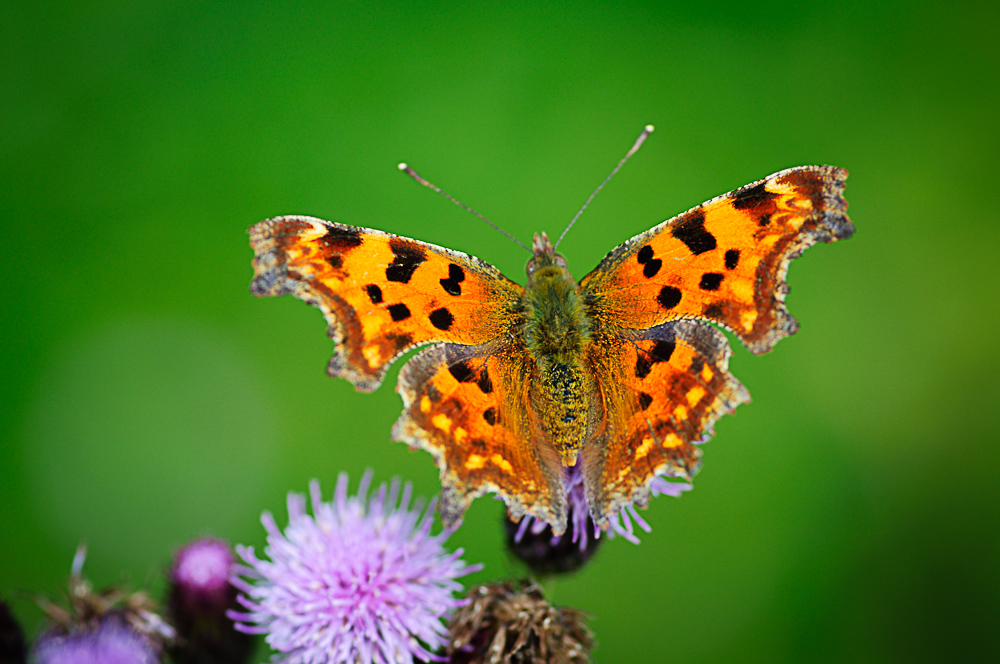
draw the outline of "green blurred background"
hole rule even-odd
[[[338,471],[410,478],[424,496],[439,489],[431,457],[388,440],[401,405],[392,388],[398,366],[380,392],[367,396],[323,374],[331,349],[320,314],[295,299],[252,299],[246,227],[270,215],[302,213],[386,230],[473,253],[522,282],[526,254],[477,220],[396,172],[401,160],[524,240],[540,229],[556,234],[649,122],[658,130],[582,218],[561,248],[579,277],[613,246],[682,210],[787,166],[828,162],[851,170],[846,193],[857,232],[850,241],[812,249],[791,267],[789,305],[802,330],[762,358],[736,347],[731,366],[755,400],[721,422],[693,491],[678,500],[659,497],[644,514],[653,528],[639,546],[613,540],[582,572],[550,584],[552,600],[591,612],[599,662],[979,661],[1000,658],[1000,417],[997,174],[999,100],[996,4],[840,3],[203,3],[184,2],[6,2],[0,12],[0,206],[8,231],[1,246],[0,592],[32,632],[41,616],[20,591],[59,593],[78,541],[90,544],[86,570],[98,585],[122,580],[156,586],[173,548],[202,533],[261,545],[260,510],[273,509],[284,524],[284,496],[317,476],[331,492]],[[481,498],[451,542],[487,568],[471,582],[522,574],[503,551],[499,502]]]

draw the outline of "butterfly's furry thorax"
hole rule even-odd
[[[536,254],[528,268],[528,283],[523,295],[524,311],[524,343],[536,365],[538,388],[531,393],[532,408],[539,416],[539,426],[547,435],[565,465],[575,465],[577,454],[591,431],[595,387],[591,373],[584,364],[590,341],[590,326],[577,283],[570,274],[562,258],[550,251]]]

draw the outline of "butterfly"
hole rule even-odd
[[[717,326],[732,331],[753,354],[762,354],[799,327],[785,307],[787,265],[812,244],[849,238],[854,232],[842,193],[848,172],[828,165],[786,169],[700,205],[622,243],[577,283],[545,234],[535,235],[524,287],[482,260],[454,250],[376,230],[300,216],[279,216],[249,228],[255,274],[249,290],[256,296],[292,295],[322,310],[335,346],[327,371],[367,393],[380,387],[389,365],[412,348],[428,345],[403,366],[396,385],[405,408],[392,430],[392,438],[432,453],[443,485],[438,509],[445,526],[455,528],[473,499],[487,492],[501,496],[513,521],[528,515],[550,524],[556,536],[566,531],[568,469],[581,471],[591,516],[598,527],[607,527],[610,516],[628,505],[646,505],[650,483],[657,475],[690,479],[700,466],[699,444],[711,436],[717,419],[750,399],[746,388],[727,370],[731,348]]]

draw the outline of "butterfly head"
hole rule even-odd
[[[534,234],[532,247],[533,257],[528,263],[526,268],[529,281],[531,283],[541,279],[551,278],[555,276],[569,275],[565,259],[560,255],[556,253],[554,247],[545,232]]]

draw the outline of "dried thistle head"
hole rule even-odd
[[[122,625],[132,630],[146,642],[157,654],[176,636],[174,630],[161,616],[156,602],[143,591],[129,593],[119,587],[113,586],[96,592],[91,583],[81,575],[87,548],[81,545],[76,552],[68,585],[67,606],[62,606],[44,598],[38,600],[38,604],[50,621],[41,640],[97,632],[108,624]]]
[[[585,614],[577,609],[552,607],[545,599],[539,587],[533,582],[522,581],[483,585],[472,588],[465,597],[470,602],[458,610],[449,623],[450,644],[447,654],[452,664],[581,664],[589,661],[589,652],[593,645],[593,638],[587,627]]]

